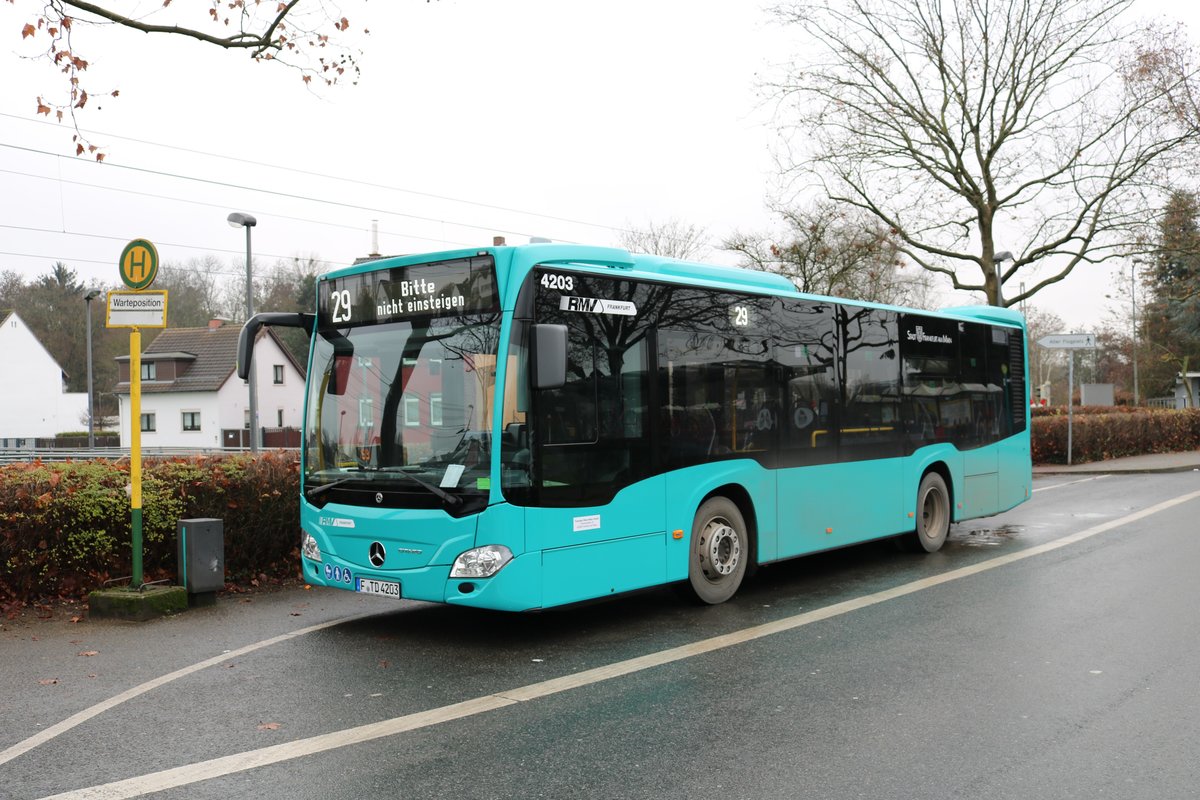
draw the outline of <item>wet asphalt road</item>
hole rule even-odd
[[[1002,516],[958,525],[942,553],[916,557],[882,542],[764,568],[728,605],[706,608],[688,605],[667,588],[588,606],[517,617],[357,596],[331,590],[291,591],[222,600],[216,607],[142,625],[96,622],[9,623],[0,630],[0,797],[39,798],[177,768],[175,787],[148,794],[160,798],[999,798],[1184,798],[1200,796],[1200,629],[1200,497],[1097,531],[1097,527],[1200,490],[1200,473],[1037,479],[1034,500]],[[422,713],[404,731],[353,744],[346,731]],[[525,687],[615,664],[625,673],[572,686]],[[657,666],[626,662],[727,634],[730,640],[659,658]],[[740,642],[743,630],[784,619],[792,628]],[[132,789],[97,788],[76,797],[123,797],[162,784],[142,783]],[[484,710],[463,714],[446,708],[478,697]],[[83,711],[89,716],[52,736],[43,732]],[[843,613],[814,621],[798,615],[832,608]],[[145,684],[183,670],[159,686]],[[142,693],[115,704],[131,688]]]

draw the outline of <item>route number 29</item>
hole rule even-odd
[[[542,275],[540,282],[542,287],[547,289],[563,291],[573,291],[574,287],[573,282],[573,277],[569,276],[546,273]]]
[[[346,290],[332,292],[332,301],[333,305],[332,314],[332,322],[336,323],[341,322],[349,322],[351,319],[351,305],[350,292]]]

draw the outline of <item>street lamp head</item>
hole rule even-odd
[[[103,293],[101,290],[91,290],[85,294],[84,301],[90,302]]]
[[[248,227],[252,227],[256,226],[257,222],[256,218],[249,214],[238,212],[233,212],[228,215],[227,220],[231,227],[237,228]]]
[[[993,263],[999,263],[1005,261],[1013,261],[1013,254],[1009,251],[1001,251],[1000,253],[996,253],[993,257]]]

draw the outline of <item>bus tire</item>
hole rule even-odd
[[[910,536],[911,548],[914,552],[932,553],[938,551],[944,544],[947,538],[951,521],[950,495],[946,484],[941,475],[936,472],[929,472],[923,478],[918,489],[916,503],[916,528]]]
[[[693,524],[689,562],[689,586],[695,599],[703,604],[717,604],[725,602],[737,592],[745,575],[748,561],[752,556],[746,524],[737,505],[726,497],[714,497],[705,501],[698,510]]]

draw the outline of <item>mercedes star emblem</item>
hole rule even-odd
[[[380,567],[384,564],[386,557],[386,551],[382,543],[376,541],[371,543],[369,550],[369,559],[372,565],[376,567]]]

